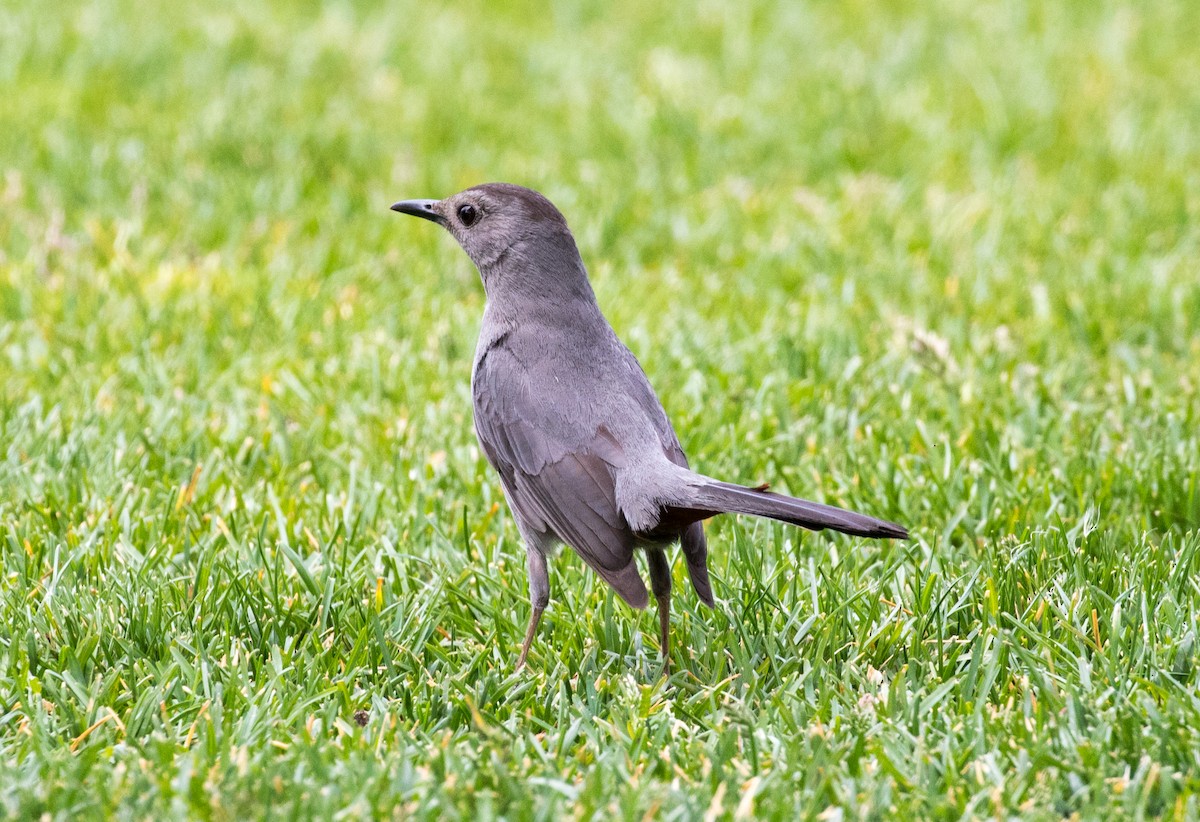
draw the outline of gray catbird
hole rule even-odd
[[[443,200],[405,200],[391,205],[392,210],[434,221],[450,231],[481,273],[487,299],[472,372],[475,428],[485,455],[498,474],[526,547],[532,612],[516,668],[522,668],[549,597],[547,558],[560,542],[570,545],[632,608],[644,609],[649,599],[634,559],[635,548],[645,550],[651,583],[659,607],[661,653],[668,660],[671,571],[664,548],[679,540],[693,587],[702,603],[713,606],[702,521],[719,513],[741,513],[769,517],[813,530],[831,529],[860,537],[906,538],[905,527],[831,506],[720,481],[692,471],[669,419],[636,358],[620,341],[599,308],[575,242],[560,211],[541,194],[516,185],[493,183],[473,187]]]

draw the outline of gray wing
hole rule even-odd
[[[512,510],[525,528],[536,533],[552,533],[570,546],[634,608],[644,608],[649,598],[637,570],[633,552],[637,543],[615,501],[615,472],[627,462],[620,445],[605,425],[597,425],[584,398],[565,390],[550,403],[535,394],[532,386],[539,383],[504,349],[496,346],[485,353],[476,366],[473,382],[476,433],[490,463],[500,474]]]

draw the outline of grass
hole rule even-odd
[[[557,817],[1196,817],[1200,812],[1200,398],[1200,13],[1193,2],[585,3],[268,3],[52,2],[0,4],[0,815],[22,818]],[[491,178],[543,189],[570,218],[606,314],[652,376],[695,464],[714,475],[782,488],[906,523],[916,538],[901,545],[808,534],[749,519],[713,521],[710,534],[718,609],[700,607],[676,562],[675,666],[659,680],[654,612],[631,613],[567,551],[552,566],[552,602],[526,672],[511,672],[528,614],[522,545],[470,429],[469,366],[483,295],[467,259],[442,232],[386,211],[397,197],[438,197]]]

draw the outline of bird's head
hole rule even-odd
[[[563,216],[553,204],[538,192],[516,185],[504,183],[488,183],[475,186],[441,200],[403,200],[391,205],[392,210],[430,220],[446,228],[476,264],[487,283],[490,269],[496,266],[512,251],[519,250],[524,257],[536,249],[548,252],[563,247],[565,239],[572,255],[578,255]]]

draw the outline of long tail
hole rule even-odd
[[[692,473],[693,481],[678,493],[680,498],[667,502],[663,518],[679,522],[700,520],[721,513],[740,513],[771,518],[816,531],[827,528],[860,537],[905,539],[908,535],[907,529],[897,524],[828,505],[770,492],[762,488],[752,488],[724,482]]]

